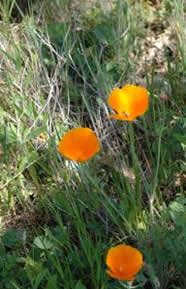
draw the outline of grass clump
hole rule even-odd
[[[19,1],[2,2],[0,8],[1,21],[0,30],[0,99],[1,103],[0,114],[0,166],[1,170],[0,195],[1,234],[0,247],[0,282],[1,288],[55,289],[62,288],[68,289],[127,288],[133,287],[151,289],[185,289],[186,234],[185,155],[185,93],[184,89],[185,77],[185,34],[184,27],[185,11],[184,0],[178,3],[169,1],[114,1],[108,6],[101,1],[81,10],[81,2],[56,1],[29,1],[28,10],[24,10]],[[132,123],[108,119],[110,113],[107,104],[107,98],[113,88],[123,86],[128,83],[146,86],[150,94],[150,105],[147,113]],[[59,154],[56,148],[59,140],[66,132],[75,127],[89,127],[94,131],[102,144],[101,152],[90,161],[82,164],[69,161]],[[123,243],[138,248],[144,257],[144,268],[137,276],[133,283],[123,282],[107,277],[105,259],[108,248]]]

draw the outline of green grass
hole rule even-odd
[[[102,0],[92,9],[83,12],[71,9],[72,1],[30,1],[28,14],[18,1],[2,1],[0,8],[1,21],[0,28],[0,167],[1,171],[0,190],[1,237],[0,242],[0,288],[5,289],[112,289],[128,288],[129,284],[109,278],[106,273],[105,257],[107,251],[111,246],[121,243],[126,243],[137,247],[144,255],[145,265],[133,285],[141,289],[186,289],[186,208],[185,179],[186,169],[185,154],[186,142],[185,135],[186,129],[185,106],[186,33],[184,26],[186,8],[184,1],[162,0],[160,7],[155,9],[141,1],[116,1],[111,10],[104,10]],[[125,83],[145,83],[150,93],[150,108],[146,114],[133,123],[119,122],[107,119],[109,111],[106,100],[111,89]],[[86,164],[79,165],[71,163],[59,155],[56,149],[56,144],[65,131],[75,126],[88,126],[95,130],[102,143],[102,150],[98,155]],[[172,31],[169,43],[165,48],[163,54],[162,73],[155,61],[143,63],[143,56],[149,54],[149,48],[143,44],[151,34],[157,38],[171,27]],[[166,27],[158,29],[164,22]]]

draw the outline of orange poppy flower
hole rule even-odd
[[[131,281],[135,279],[135,275],[139,272],[143,265],[143,256],[137,249],[130,246],[128,245],[122,244],[111,248],[109,250],[106,257],[106,263],[108,267],[107,273],[113,278],[124,281]]]
[[[137,118],[137,117],[142,115],[147,111],[149,104],[149,97],[148,92],[145,87],[133,85],[125,85],[125,86],[121,88],[114,88],[108,98],[108,104],[116,113],[110,115],[110,117],[114,119],[132,121]]]
[[[78,162],[84,162],[91,158],[92,157],[98,152],[99,152],[101,146],[99,141],[96,135],[91,129],[87,128],[73,128],[64,135],[59,142],[58,146],[58,150],[60,154],[71,160]]]

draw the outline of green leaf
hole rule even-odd
[[[44,126],[40,127],[38,127],[34,129],[26,135],[26,139],[25,137],[26,141],[27,141],[31,140],[35,138],[41,134],[42,133],[46,132],[46,127]]]
[[[47,27],[48,33],[50,37],[51,42],[56,48],[60,48],[62,45],[65,38],[68,34],[68,30],[69,28],[67,24],[63,23],[51,23],[53,24],[48,24]]]
[[[114,36],[113,27],[112,25],[105,24],[101,23],[103,24],[98,24],[94,30],[95,31],[93,31],[95,35],[99,42],[101,42],[107,45],[112,42],[113,42],[115,38]]]
[[[44,289],[58,289],[57,282],[57,276],[55,275],[53,275],[49,277],[46,288]]]
[[[178,134],[180,133],[175,133],[174,136],[179,142],[185,145],[186,145],[186,135]]]
[[[30,166],[30,164],[35,163],[38,159],[38,153],[35,151],[33,151],[29,153],[23,157],[22,158],[19,164],[19,172],[21,172],[25,170],[26,168]]]
[[[44,270],[42,264],[40,262],[36,262],[36,261],[29,257],[27,257],[26,260],[25,265],[25,269],[28,276],[31,281],[34,281],[43,271]]]
[[[180,227],[185,228],[186,224],[186,198],[184,197],[179,197],[169,205],[169,212],[172,219],[176,225],[176,226]]]
[[[81,280],[79,280],[76,285],[75,288],[76,289],[86,289],[86,288],[83,284]]]
[[[53,243],[45,236],[43,235],[39,235],[41,236],[37,236],[34,240],[34,245],[40,249],[45,250],[51,249],[53,247]]]
[[[176,201],[175,201],[171,203],[169,207],[170,207],[171,211],[176,214],[184,213],[184,208],[183,204],[180,203]]]
[[[21,246],[26,242],[26,232],[25,230],[15,229],[12,228],[12,229],[7,230],[5,234],[2,237],[2,241],[4,245],[5,246],[11,248]]]

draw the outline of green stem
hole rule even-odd
[[[142,208],[141,207],[141,184],[140,179],[141,181],[140,174],[140,165],[136,152],[135,144],[135,140],[133,124],[131,123],[129,123],[129,131],[130,145],[130,149],[132,157],[132,162],[134,170],[135,178],[135,184],[136,200],[137,200],[136,204],[138,209]]]
[[[156,167],[154,181],[153,185],[152,194],[150,200],[150,207],[151,215],[153,218],[154,205],[153,207],[155,199],[157,199],[158,202],[157,194],[156,192],[158,185],[158,177],[160,165],[161,151],[161,146],[163,130],[163,127],[161,127],[159,134],[158,142],[157,155]]]

